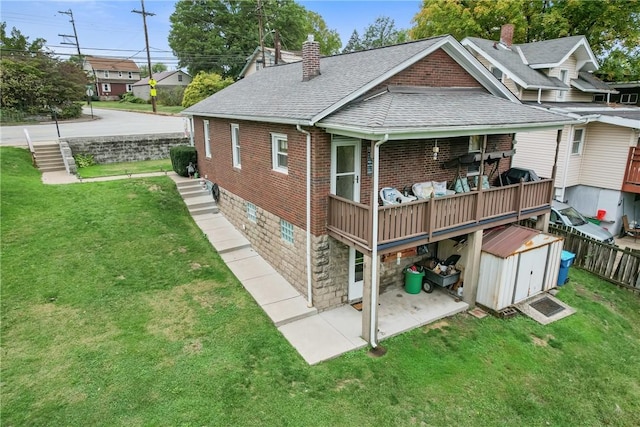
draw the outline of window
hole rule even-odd
[[[281,229],[281,238],[286,242],[290,243],[294,243],[294,233],[293,224],[281,219],[280,223]]]
[[[495,67],[492,67],[491,71],[494,76],[498,79],[502,81],[503,74],[501,70]]]
[[[484,135],[472,135],[469,139],[469,153],[481,153],[484,139]],[[478,175],[480,170],[479,163],[472,163],[467,166],[467,175],[471,176]]]
[[[239,138],[239,125],[235,124],[231,124],[231,129],[232,151],[232,155],[233,167],[237,168],[241,168],[241,148]]]
[[[109,78],[109,72],[108,70],[104,70],[103,74],[105,78]]]
[[[120,70],[118,73],[118,77],[120,77],[120,79],[123,75],[123,74]]]
[[[207,158],[211,158],[210,133],[209,135],[209,123],[208,119],[203,121],[204,135],[205,155]]]
[[[273,169],[280,172],[287,173],[288,171],[288,149],[287,136],[283,134],[278,134],[274,133],[271,134],[272,140],[272,155]]]
[[[251,221],[255,223],[257,219],[256,212],[256,208],[255,204],[248,202],[247,202],[246,206],[247,218]]]
[[[183,80],[183,76],[180,74],[178,74],[177,77],[178,82],[182,82]]]
[[[568,82],[568,70],[562,69],[564,70],[560,70],[560,80],[565,84],[569,83]],[[557,99],[560,100],[564,100],[565,96],[567,92],[566,90],[559,90],[558,93]]]
[[[631,94],[621,94],[620,98],[620,102],[626,104],[636,104],[638,101],[638,95],[637,93],[633,93]]]
[[[132,92],[133,88],[132,90],[132,84],[127,84],[127,92]]]
[[[133,78],[133,74],[130,70],[130,72],[128,72],[128,78],[131,79]]]
[[[581,154],[584,138],[584,128],[575,128],[573,134],[571,150],[571,154]]]
[[[601,103],[606,101],[606,97],[605,94],[594,94],[593,97],[593,102]]]
[[[103,92],[110,92],[111,90],[110,85],[109,83],[105,83],[104,85],[103,83]]]

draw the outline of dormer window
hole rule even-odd
[[[560,71],[560,79],[566,86],[568,83],[568,70],[564,69],[563,69],[561,70]],[[560,90],[558,91],[557,100],[560,101],[564,101],[567,91],[565,90]]]
[[[606,98],[605,94],[594,94],[593,97],[593,102],[598,103],[602,103],[606,102]]]
[[[498,80],[502,81],[503,74],[501,70],[495,67],[492,67],[491,70],[492,73]]]

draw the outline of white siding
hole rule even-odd
[[[516,136],[515,154],[511,166],[532,169],[540,176],[549,178],[551,177],[556,148],[556,140],[557,130],[548,130],[544,131],[519,133]],[[558,167],[558,174],[556,182],[562,182],[561,167]]]
[[[616,190],[620,190],[624,178],[630,145],[633,140],[633,130],[628,128],[596,122],[592,122],[587,126],[583,150],[579,183],[595,187]]]

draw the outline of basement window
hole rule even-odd
[[[248,202],[246,204],[246,211],[248,220],[255,223],[257,221],[256,208],[255,204]]]
[[[294,231],[293,224],[292,224],[287,221],[281,219],[280,222],[281,233],[281,237],[285,242],[293,244],[294,242]]]

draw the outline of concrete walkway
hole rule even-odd
[[[307,300],[255,251],[251,247],[250,242],[219,212],[192,216],[195,222],[243,286],[271,319],[276,327],[307,362],[312,365],[367,346],[367,342],[361,338],[362,324],[362,313],[349,305],[318,313],[316,309],[307,305]],[[379,341],[466,310],[468,305],[450,295],[442,289],[437,289],[432,293],[407,294],[403,289],[393,288],[381,294],[379,298]],[[83,183],[166,175],[178,183],[190,180],[171,172],[151,173],[88,179],[82,179]],[[42,179],[45,184],[61,184],[80,183],[80,179],[63,171],[43,173]]]

